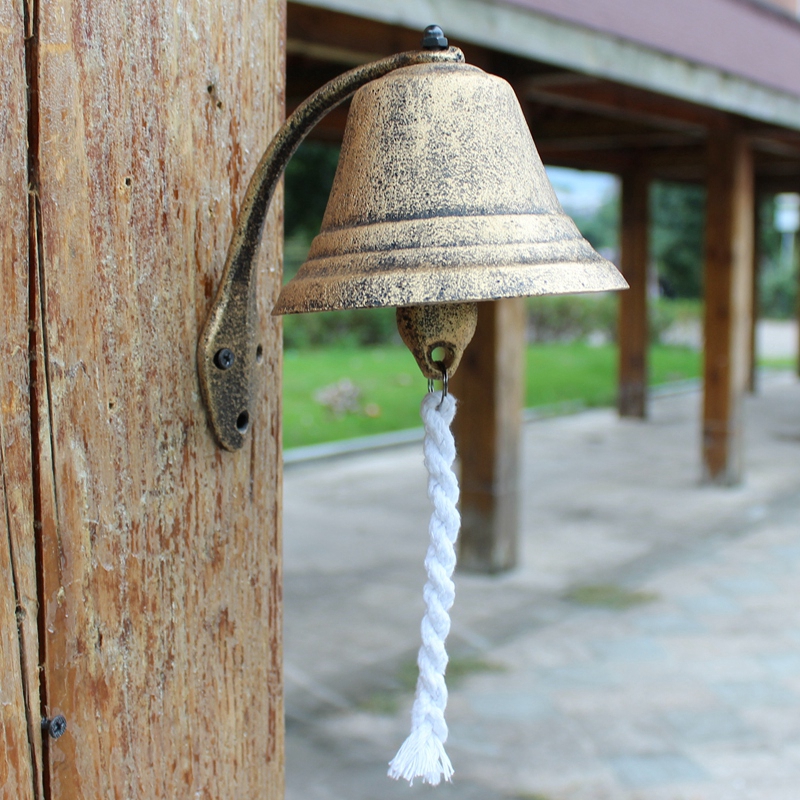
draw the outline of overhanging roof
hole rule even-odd
[[[800,24],[745,0],[584,0],[381,0],[297,0],[301,3],[414,29],[436,22],[453,38],[682,99],[756,120],[800,130]]]
[[[586,0],[504,0],[507,4],[527,11],[540,13],[630,41],[661,53],[676,56],[698,65],[703,65],[800,97],[800,23],[787,14],[747,0]]]

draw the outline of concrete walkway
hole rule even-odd
[[[742,486],[726,489],[699,485],[699,393],[656,399],[649,422],[621,421],[606,409],[531,423],[524,429],[523,526],[520,568],[500,578],[458,574],[450,650],[449,754],[455,767],[454,784],[438,787],[398,784],[385,777],[386,765],[407,733],[422,604],[428,509],[419,445],[291,467],[285,475],[285,606],[288,800],[373,800],[424,796],[473,800],[793,800],[800,798],[800,384],[786,374],[762,382],[761,394],[747,401],[747,479]]]

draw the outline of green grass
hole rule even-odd
[[[539,793],[530,793],[516,794],[508,800],[555,800],[550,795],[546,795]]]
[[[394,677],[392,688],[374,691],[358,705],[364,710],[375,714],[392,715],[398,712],[402,698],[412,698],[419,672],[416,660],[409,660],[400,665]],[[446,670],[448,688],[453,689],[462,684],[467,677],[474,674],[503,671],[503,667],[478,656],[462,655],[450,657]]]
[[[419,405],[427,386],[411,355],[403,346],[385,346],[370,348],[334,348],[315,350],[287,350],[284,364],[284,447],[289,448],[416,427],[420,426]],[[596,347],[581,343],[534,345],[527,349],[526,407],[543,406],[576,401],[589,406],[613,405],[616,391],[616,349],[611,345]],[[655,346],[651,350],[651,382],[657,384],[698,376],[701,364],[699,353],[680,347]],[[349,381],[358,389],[357,410],[338,415],[314,398],[318,391],[344,380]]]
[[[761,358],[758,363],[760,367],[770,369],[779,369],[783,370],[788,369],[794,370],[797,369],[797,363],[796,359],[790,358]]]
[[[616,402],[617,352],[613,345],[597,347],[582,343],[532,345],[527,351],[526,392],[526,407],[543,406],[578,400],[588,406],[608,406]],[[699,376],[701,367],[700,354],[687,348],[657,345],[650,349],[651,384],[655,385]]]
[[[334,348],[322,350],[298,350],[286,352],[284,363],[283,411],[284,447],[288,448],[420,426],[419,405],[427,385],[411,355],[405,348],[387,346],[371,348]],[[345,379],[351,381],[360,391],[361,413],[348,413],[338,416],[315,399],[315,392]],[[368,416],[363,409],[368,410],[376,416]]]
[[[640,591],[634,591],[612,584],[592,584],[573,588],[566,595],[566,599],[580,605],[604,608],[611,610],[625,610],[640,605],[652,602],[658,599],[658,594]]]

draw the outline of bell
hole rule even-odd
[[[464,63],[430,63],[401,68],[360,88],[353,98],[336,175],[319,235],[313,241],[306,262],[281,292],[273,314],[281,314],[367,307],[397,307],[485,300],[519,296],[614,290],[628,287],[618,270],[591,247],[562,209],[545,172],[515,94],[507,82]]]
[[[254,172],[241,206],[220,286],[197,346],[200,381],[213,430],[223,448],[240,449],[248,432],[258,348],[254,338],[257,310],[254,266],[264,220],[274,189],[293,151],[323,115],[355,92],[345,131],[341,157],[321,229],[296,277],[283,288],[272,314],[282,314],[366,307],[396,307],[400,333],[428,380],[442,378],[445,390],[475,329],[478,301],[517,296],[612,290],[628,287],[616,268],[592,249],[560,206],[548,180],[513,90],[505,81],[464,63],[460,49],[449,46],[439,27],[426,28],[422,50],[402,53],[356,68],[330,81],[301,104],[273,138]]]

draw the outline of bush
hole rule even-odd
[[[657,271],[662,292],[668,297],[683,298],[697,298],[702,296],[706,191],[703,186],[655,181],[650,192],[651,208],[650,247]]]
[[[377,309],[354,309],[343,311],[323,312],[284,316],[284,347],[293,349],[327,346],[358,346],[400,343],[395,320],[395,310],[391,307]]]
[[[614,293],[580,295],[560,295],[529,298],[527,302],[528,321],[527,336],[529,342],[564,342],[585,340],[591,337],[596,337],[605,342],[616,342],[618,333],[618,294]],[[676,324],[700,320],[701,306],[700,301],[657,299],[649,302],[649,336],[651,345],[661,343],[665,333]]]
[[[527,298],[527,338],[529,342],[563,342],[580,341],[596,337],[602,342],[615,342],[617,338],[618,310],[618,294],[560,295]],[[287,349],[298,349],[331,346],[361,346],[399,344],[394,308],[358,309],[284,316],[284,344]],[[698,301],[657,299],[649,304],[650,342],[656,344],[661,343],[665,333],[677,324],[684,324],[700,320],[702,304]]]
[[[773,261],[766,259],[761,263],[761,274],[759,278],[759,312],[761,316],[776,319],[785,319],[795,316],[797,304],[797,285],[798,279],[793,265],[784,260]]]
[[[615,341],[617,324],[617,297],[610,293],[585,295],[559,295],[532,297],[527,300],[527,337],[529,342],[565,342],[585,339],[592,335],[599,335],[606,341]]]

